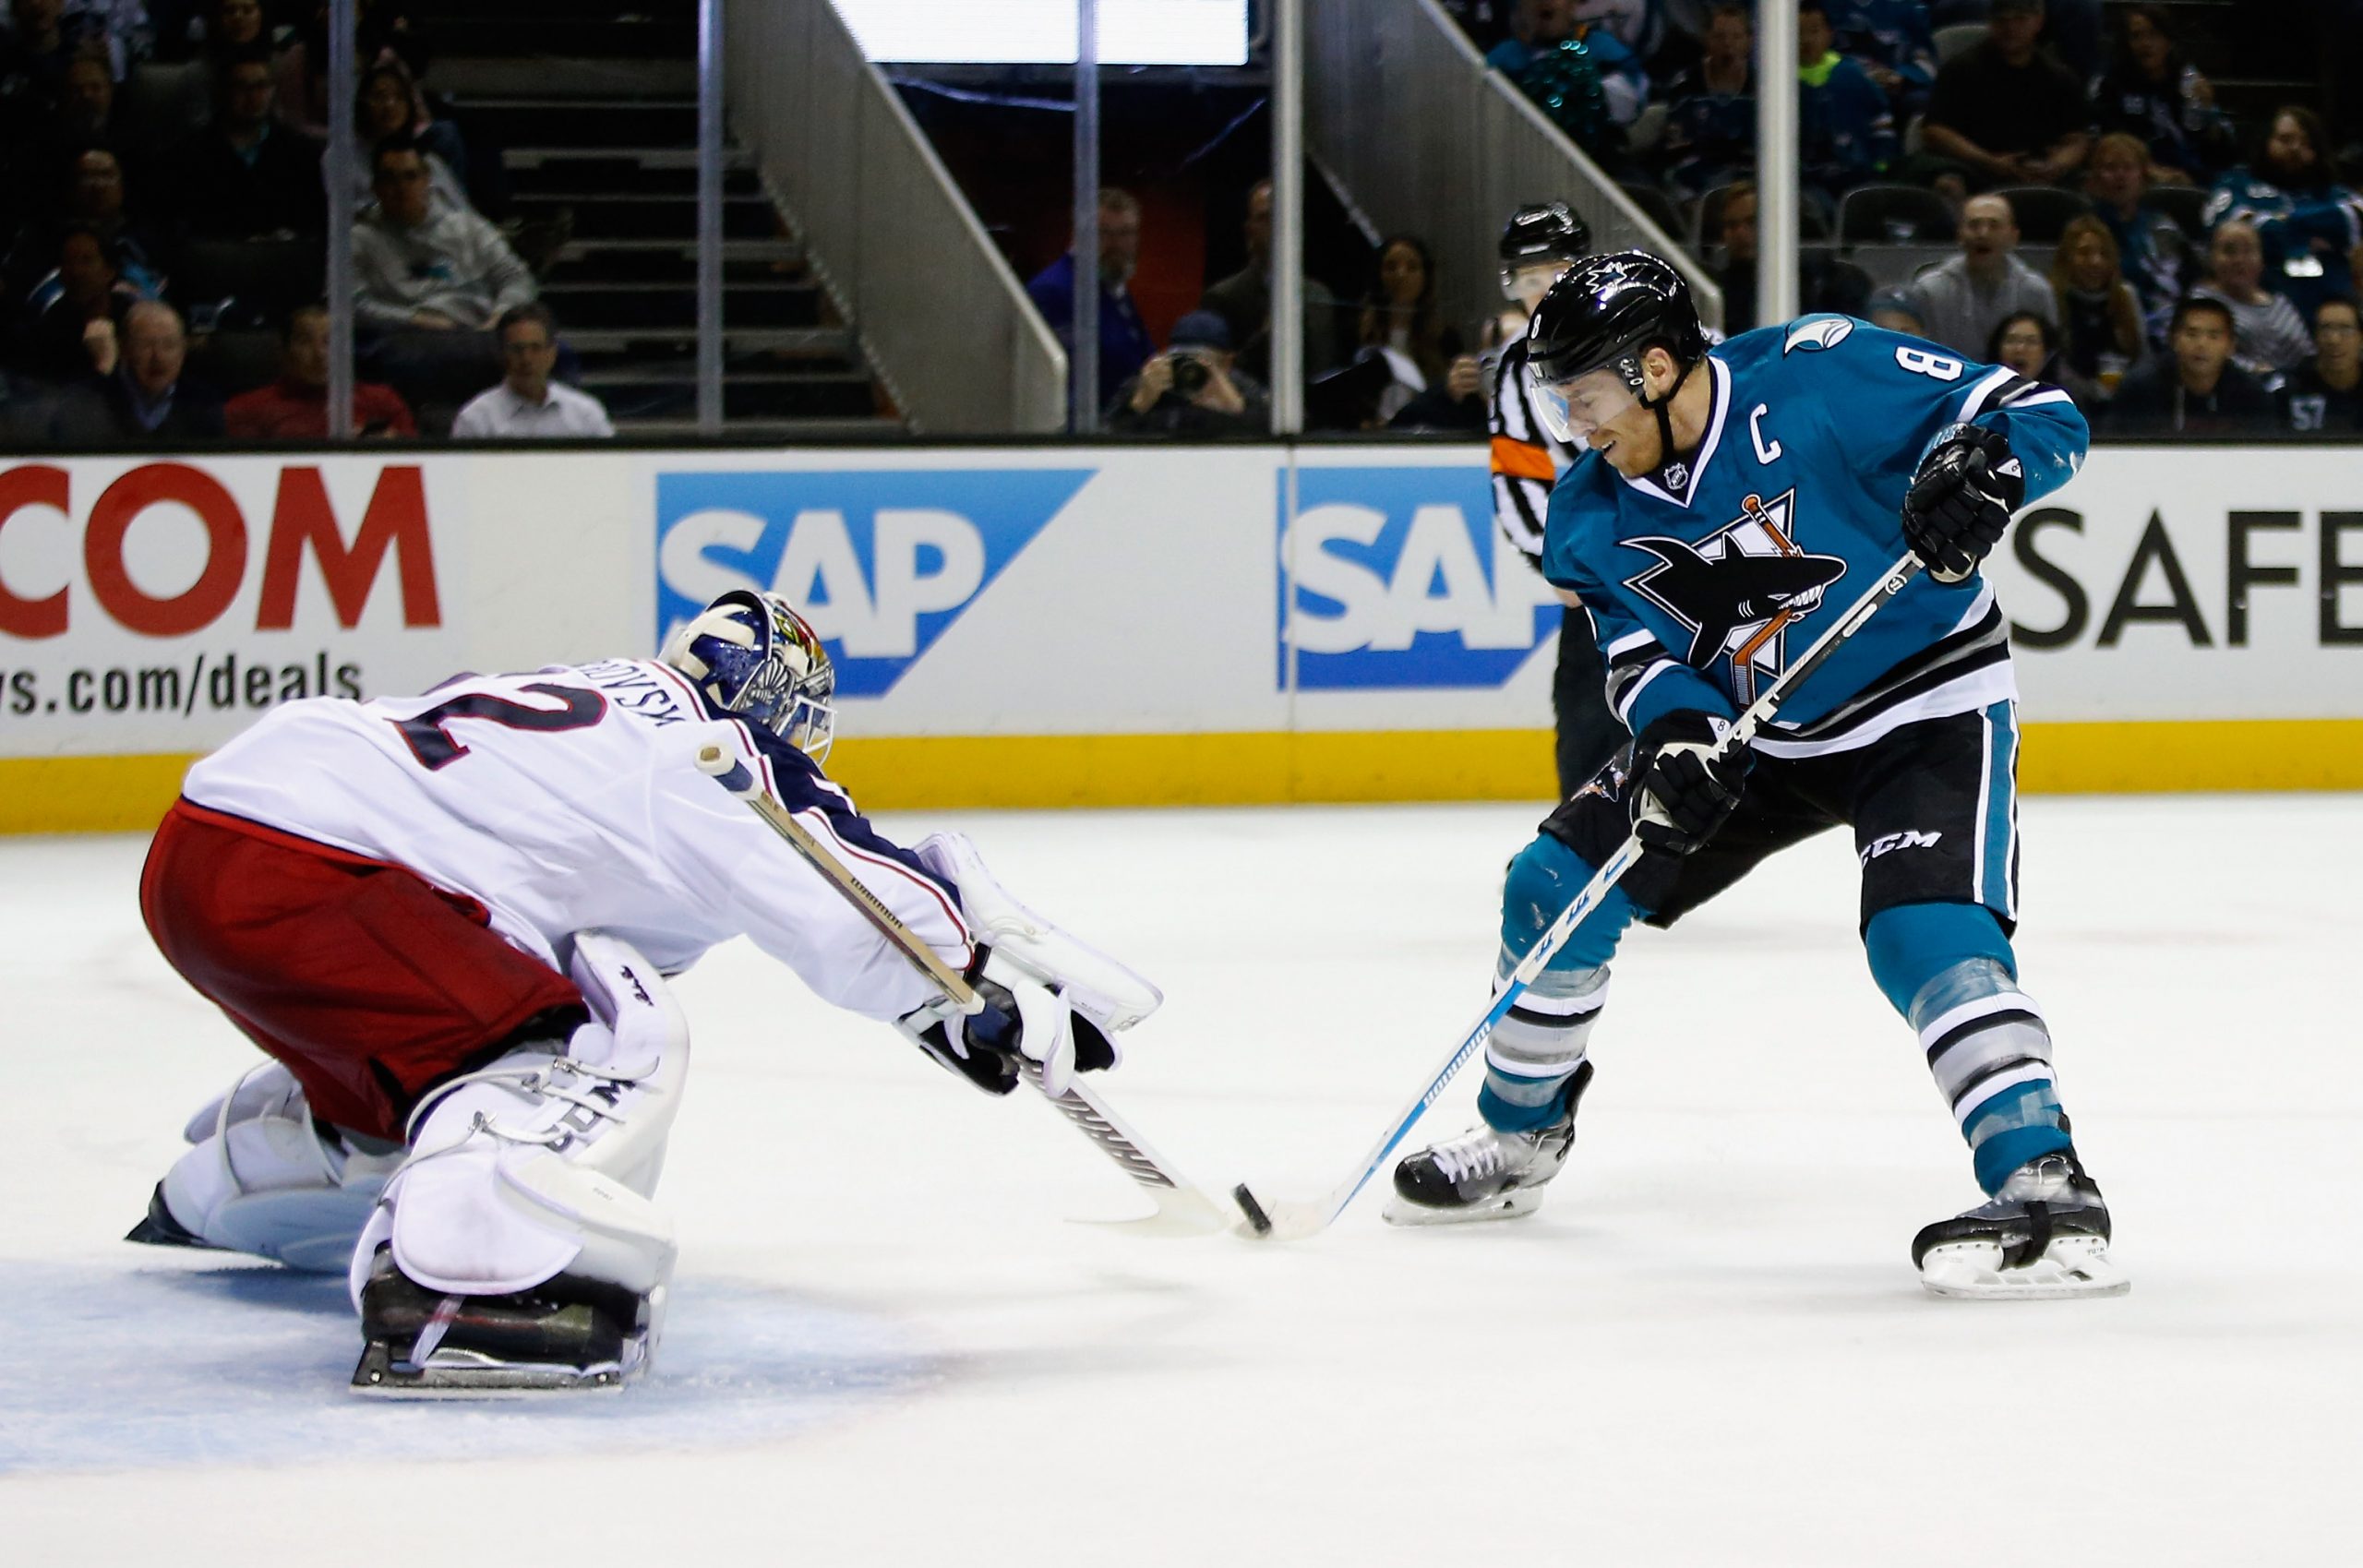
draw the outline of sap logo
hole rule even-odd
[[[1943,832],[1925,833],[1910,830],[1886,834],[1873,841],[1860,852],[1860,859],[1865,866],[1896,849],[1936,848]]]
[[[657,481],[658,639],[726,589],[750,587],[782,593],[802,609],[827,645],[837,668],[839,696],[874,697],[885,694],[1089,480],[1096,470],[914,470],[871,472],[709,472],[660,474]]]
[[[1298,516],[1289,527],[1283,491],[1279,528],[1283,573],[1278,680],[1287,689],[1292,647],[1299,689],[1498,688],[1522,666],[1559,623],[1560,605],[1549,586],[1493,525],[1489,476],[1481,467],[1356,468],[1304,468],[1298,471]]]

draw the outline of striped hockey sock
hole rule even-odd
[[[1573,970],[1545,970],[1511,1008],[1495,1028],[1487,1044],[1485,1078],[1478,1101],[1482,1120],[1498,1131],[1531,1131],[1559,1119],[1565,1087],[1583,1063],[1589,1034],[1604,1002],[1609,975],[1605,966]],[[1496,984],[1498,988],[1518,960],[1505,950]]]
[[[2009,969],[1992,958],[1972,958],[1952,965],[1927,984],[1914,999],[1910,1012],[1931,1071],[1973,1152],[1976,1179],[1989,1194],[1997,1190],[2012,1170],[2032,1159],[2072,1146],[2056,1090],[2048,1031],[2034,1001],[2018,987]]]

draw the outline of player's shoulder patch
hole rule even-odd
[[[1856,324],[1852,317],[1841,315],[1826,314],[1802,317],[1791,325],[1787,330],[1782,350],[1783,355],[1801,351],[1824,351],[1833,348],[1852,333]]]

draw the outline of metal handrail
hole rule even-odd
[[[1646,216],[1609,176],[1482,57],[1435,0],[1306,0],[1306,122],[1310,150],[1381,231],[1421,235],[1437,257],[1440,303],[1448,319],[1468,324],[1502,308],[1496,244],[1505,220],[1521,203],[1565,198],[1583,215],[1600,249],[1646,248],[1662,256],[1685,274],[1709,325],[1721,324],[1721,289],[1697,262]]]
[[[731,127],[752,152],[764,186],[796,223],[810,266],[848,318],[866,353],[918,433],[930,435],[1024,434],[1062,430],[1065,423],[1067,356],[892,87],[872,67],[828,0],[767,0],[727,6],[725,59]]]

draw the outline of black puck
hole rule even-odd
[[[1241,1183],[1232,1188],[1232,1195],[1256,1236],[1268,1236],[1273,1230],[1272,1221],[1246,1184]]]

